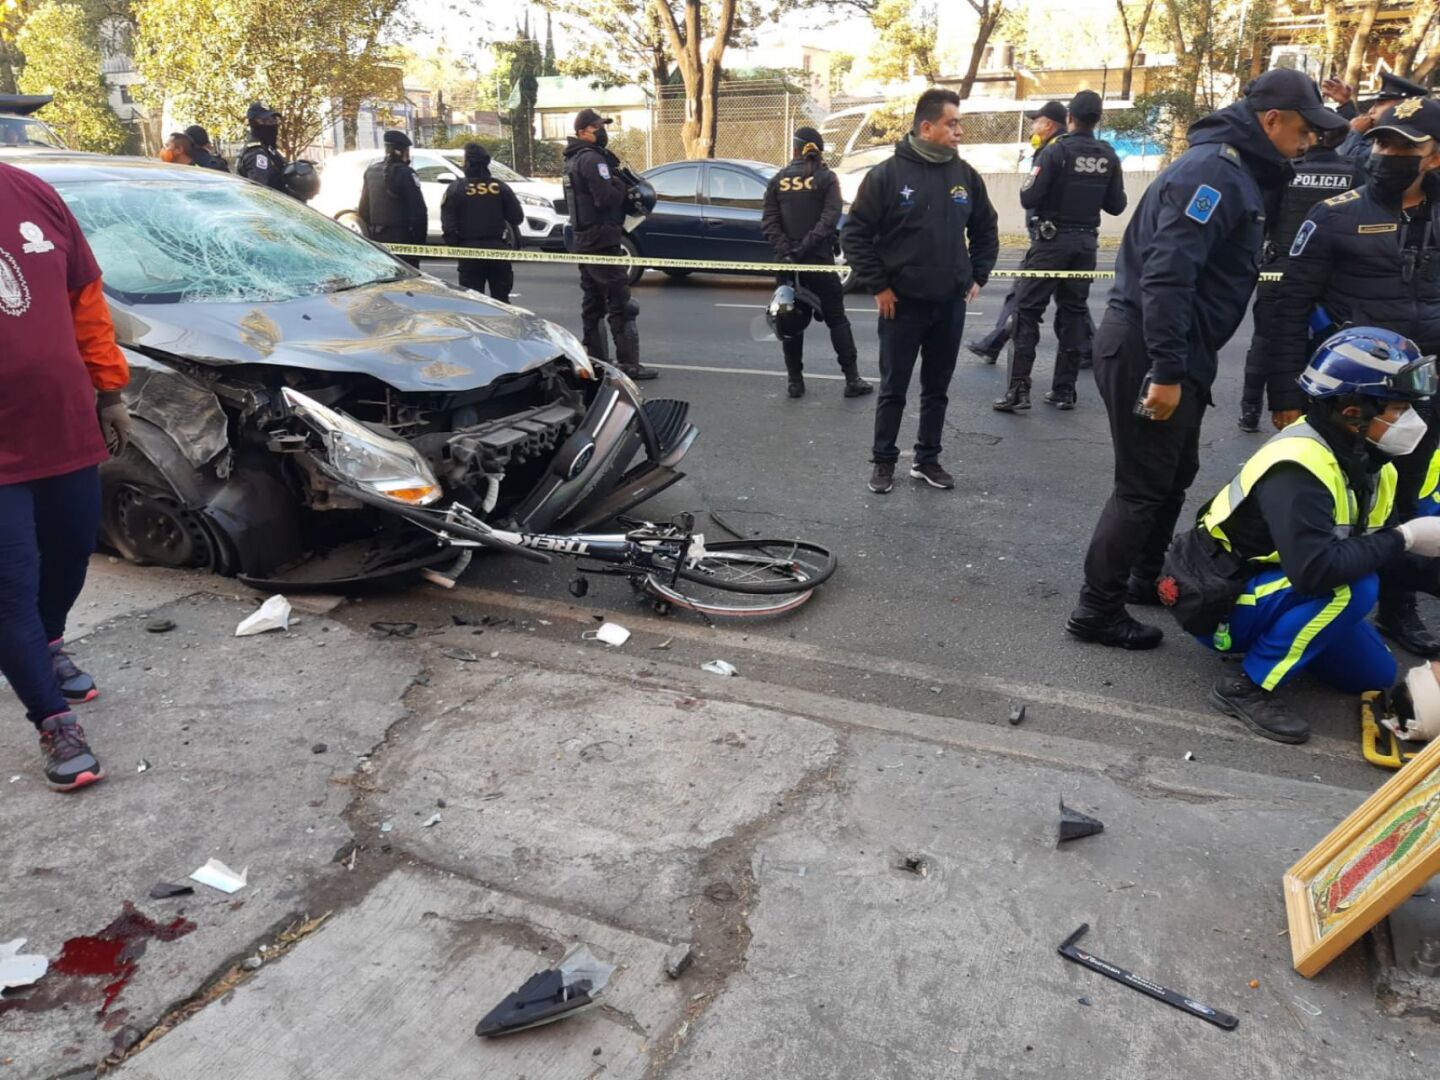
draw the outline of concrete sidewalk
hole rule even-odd
[[[112,778],[72,798],[43,789],[30,733],[18,722],[0,728],[0,802],[6,822],[0,940],[22,936],[54,962],[82,934],[129,942],[117,975],[51,974],[0,1004],[0,1076],[86,1075],[110,1055],[122,1077],[709,1077],[1423,1077],[1440,1065],[1433,1023],[1380,1014],[1363,944],[1311,981],[1291,972],[1279,886],[1282,871],[1362,799],[1362,793],[1180,760],[1158,760],[1068,738],[718,677],[634,641],[622,651],[578,641],[583,624],[448,626],[457,603],[424,593],[431,615],[412,639],[380,638],[366,628],[406,602],[369,600],[261,638],[229,636],[256,600],[199,591],[227,585],[97,564],[90,593],[112,618],[75,647],[106,692],[82,717]],[[600,1008],[550,1027],[498,1040],[478,1040],[473,1027],[496,1002],[579,940],[621,965]],[[1242,1018],[1228,1034],[1064,961],[1055,947],[1083,921],[1094,953]],[[246,890],[151,901],[156,880],[178,881],[212,855],[251,873]],[[1106,832],[1057,850],[1053,839],[1059,797],[1105,821]],[[663,958],[676,942],[692,944],[698,960],[678,981],[666,976]],[[151,605],[178,625],[167,635],[146,633]]]

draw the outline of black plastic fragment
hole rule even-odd
[[[165,899],[194,893],[194,888],[190,885],[160,881],[153,886],[149,893],[151,899]]]
[[[476,1027],[476,1035],[490,1037],[508,1034],[553,1021],[592,1004],[589,981],[582,980],[567,988],[559,969],[549,969],[532,975],[519,989],[508,995],[483,1018]]]
[[[1013,726],[1017,726],[1025,719],[1026,711],[1026,704],[1012,704],[1009,714],[1009,723]]]
[[[1104,828],[1103,822],[1091,816],[1072,810],[1065,805],[1062,798],[1060,802],[1060,817],[1057,842],[1062,843],[1102,832]]]

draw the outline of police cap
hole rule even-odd
[[[1366,137],[1371,138],[1380,133],[1387,132],[1400,135],[1413,143],[1420,143],[1429,140],[1440,140],[1440,103],[1434,99],[1413,97],[1400,102],[1392,108],[1384,119],[1366,132]]]
[[[824,139],[814,127],[803,126],[794,130],[793,139],[793,144],[797,152],[804,154],[807,146],[812,146],[815,151],[823,152],[825,148]]]
[[[1264,73],[1250,83],[1245,92],[1245,101],[1249,108],[1257,112],[1277,110],[1298,112],[1311,127],[1320,132],[1348,126],[1348,121],[1336,112],[1325,107],[1316,83],[1300,71],[1284,68],[1276,68]]]
[[[1100,95],[1092,90],[1081,90],[1073,97],[1068,106],[1068,113],[1079,121],[1086,123],[1098,122],[1103,113],[1103,104]]]
[[[385,148],[392,150],[401,150],[409,148],[413,145],[411,140],[405,132],[395,129],[385,130],[382,139]]]
[[[259,102],[252,102],[248,108],[247,113],[247,122],[252,124],[257,123],[278,123],[281,118],[281,114]]]
[[[612,122],[612,118],[602,116],[599,112],[591,108],[584,108],[577,113],[574,120],[574,128],[576,132],[582,131],[591,126],[606,125]]]
[[[1045,103],[1040,109],[1026,112],[1025,117],[1032,120],[1043,117],[1062,125],[1066,122],[1066,108],[1060,102],[1052,100]]]
[[[197,124],[187,127],[184,132],[196,146],[203,147],[207,147],[210,142],[210,137],[206,129],[202,126]]]

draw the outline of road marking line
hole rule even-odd
[[[747,369],[727,367],[657,363],[647,361],[646,366],[664,370],[693,371],[709,373],[742,374],[754,374],[779,377],[786,377],[788,373],[783,370],[755,369]],[[806,380],[818,379],[844,381],[844,375],[816,373],[806,371],[804,375]]]

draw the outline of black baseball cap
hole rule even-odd
[[[1025,117],[1032,120],[1043,117],[1063,125],[1066,121],[1067,117],[1065,106],[1059,102],[1053,100],[1047,102],[1037,110],[1025,112]]]
[[[247,111],[247,123],[278,122],[281,118],[281,114],[259,102],[252,102]]]
[[[1250,83],[1245,92],[1245,101],[1252,110],[1261,112],[1273,109],[1298,112],[1314,128],[1322,131],[1348,127],[1348,120],[1324,106],[1318,87],[1314,81],[1300,71],[1284,68],[1276,68],[1264,73]]]
[[[210,137],[207,131],[203,126],[196,124],[186,128],[184,132],[197,146],[208,146],[210,141]]]
[[[578,112],[574,120],[574,130],[578,132],[595,125],[607,125],[612,122],[612,118],[602,116],[599,112],[591,108],[585,108]]]
[[[1068,111],[1070,115],[1084,122],[1094,122],[1099,120],[1103,113],[1103,103],[1099,94],[1092,90],[1081,90],[1073,97],[1068,106]]]
[[[1396,133],[1415,144],[1429,140],[1440,140],[1440,103],[1433,98],[1410,97],[1395,105],[1384,119],[1368,130],[1365,137],[1370,138],[1381,132]]]
[[[413,146],[412,141],[405,132],[395,129],[391,129],[384,132],[382,138],[385,147],[392,149],[405,149]]]
[[[808,144],[812,144],[816,150],[823,152],[825,148],[824,140],[820,133],[814,128],[808,125],[795,129],[792,140],[796,150],[801,150]]]

